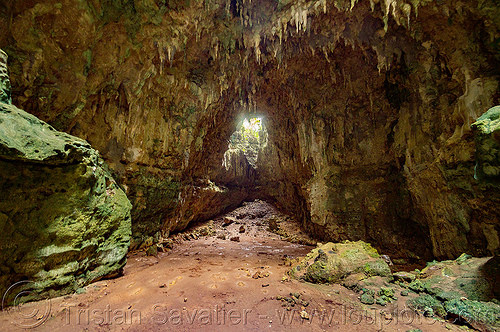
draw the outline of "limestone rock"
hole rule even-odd
[[[412,282],[416,278],[415,274],[409,272],[401,271],[393,274],[394,279],[397,280],[409,282]]]
[[[479,179],[483,179],[489,181],[495,181],[500,182],[500,106],[495,106],[489,110],[480,117],[472,125],[476,138],[476,156],[475,177]]]
[[[371,305],[375,303],[375,299],[373,295],[369,292],[364,292],[360,297],[360,299],[361,303],[369,305]]]
[[[420,311],[424,313],[426,312],[430,312],[430,316],[437,315],[440,317],[446,317],[446,312],[441,302],[436,299],[430,295],[424,294],[410,300],[406,302],[410,308]]]
[[[71,292],[93,281],[119,274],[126,261],[126,256],[130,242],[131,226],[130,210],[131,205],[125,194],[112,178],[99,154],[86,141],[56,130],[46,123],[12,105],[0,102],[0,187],[2,194],[0,203],[0,294],[13,283],[25,279],[35,280],[35,288],[52,296]]]
[[[223,221],[223,227],[228,226],[233,223],[237,221],[236,220],[234,217],[226,216]]]
[[[415,281],[420,283],[421,287],[420,291],[424,291],[435,296],[439,299],[444,301],[464,297],[471,300],[482,301],[490,301],[495,297],[494,292],[496,288],[496,278],[498,278],[498,266],[495,270],[488,262],[493,258],[475,258],[463,255],[455,260],[450,260],[439,262],[431,262],[421,272],[421,279]]]
[[[361,241],[353,242],[346,241],[345,243],[326,243],[312,250],[299,264],[290,271],[290,274],[296,278],[315,283],[334,283],[342,281],[352,274],[359,273],[363,273],[365,277],[379,276],[391,278],[391,272],[388,265],[371,245]]]
[[[444,306],[450,317],[464,321],[471,325],[474,328],[480,331],[491,332],[498,331],[500,328],[500,305],[490,302],[482,302],[463,299],[454,299],[446,302]]]
[[[0,103],[5,103],[10,104],[11,102],[11,87],[9,78],[7,70],[7,58],[8,58],[6,53],[0,49]]]
[[[410,298],[407,302],[408,306],[428,316],[434,315],[451,318],[461,322],[466,322],[476,329],[483,331],[496,331],[500,325],[500,307],[495,296],[495,291],[498,287],[499,268],[497,258],[476,258],[463,254],[455,260],[448,260],[439,262],[435,261],[428,263],[427,267],[422,270],[417,279],[406,285],[400,280],[400,285],[420,294],[416,297]]]

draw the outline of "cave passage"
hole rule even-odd
[[[500,325],[500,281],[500,108],[500,57],[500,7],[497,0],[196,0],[74,0],[0,1],[0,294],[12,293],[19,281],[30,280],[41,296],[57,297],[52,316],[34,317],[43,330],[66,331],[67,315],[77,307],[88,315],[107,308],[139,311],[145,320],[128,331],[177,330],[225,331],[300,330],[322,331],[338,327],[341,332],[383,330],[375,323],[349,324],[348,317],[336,317],[327,324],[316,319],[350,307],[381,310],[374,315],[389,322],[394,309],[408,307],[428,325],[390,323],[388,330],[460,331],[446,323],[461,321],[478,330],[499,331]],[[239,324],[206,322],[197,315],[215,305],[240,312]],[[94,317],[95,330],[123,330],[119,324]],[[10,312],[0,312],[0,331],[11,331]],[[293,313],[290,329],[277,311]],[[69,330],[81,330],[82,322],[74,321]],[[191,314],[186,322],[178,322],[185,310]],[[495,321],[477,325],[485,317],[494,317]]]

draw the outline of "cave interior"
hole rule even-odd
[[[392,273],[424,268],[427,262],[453,262],[470,255],[478,271],[493,265],[477,282],[485,294],[467,300],[484,301],[498,314],[498,268],[500,245],[500,75],[500,6],[496,0],[123,0],[0,1],[0,207],[0,292],[5,293],[15,281],[35,279],[37,289],[48,298],[67,294],[117,276],[127,277],[127,258],[159,259],[184,246],[172,240],[189,242],[185,235],[209,224],[218,229],[203,236],[234,245],[238,243],[215,235],[237,224],[248,234],[251,227],[266,227],[284,239],[288,223],[307,250],[336,243],[340,252],[353,243],[364,243],[390,261]],[[296,276],[297,280],[334,284],[328,262],[320,270],[331,277]],[[239,221],[236,210],[253,206],[277,218],[265,218],[245,211]],[[438,297],[445,309],[432,312],[444,318],[452,316],[450,299]],[[498,318],[483,326],[462,318],[469,327],[488,330],[500,326]],[[256,241],[242,236],[241,243]]]

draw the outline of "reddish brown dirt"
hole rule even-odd
[[[39,322],[36,331],[330,331],[406,331],[413,328],[419,328],[423,331],[461,330],[444,322],[414,315],[410,310],[404,311],[405,316],[398,317],[387,308],[377,306],[365,307],[358,300],[358,294],[338,285],[318,285],[286,280],[285,272],[289,269],[284,263],[285,255],[292,258],[305,255],[312,247],[282,241],[278,235],[268,232],[265,220],[276,211],[267,207],[250,204],[231,214],[242,218],[225,227],[221,226],[224,218],[215,219],[216,234],[188,241],[180,240],[171,251],[159,253],[158,257],[146,256],[144,252],[131,253],[123,276],[112,280],[99,281],[86,287],[86,292],[28,304],[21,307],[23,313],[32,313],[34,309],[40,310],[33,320],[21,317],[14,307],[0,313],[0,331],[23,331],[22,327]],[[275,297],[288,295],[299,292],[301,299],[310,303],[305,307],[295,306],[288,312]],[[267,209],[264,216],[260,217],[261,213],[245,215],[244,211],[253,211]],[[42,314],[50,302],[51,309],[46,321]],[[310,319],[304,319],[299,316],[304,309]],[[228,240],[234,236],[239,236],[240,242]],[[222,233],[226,234],[226,240],[216,237]],[[241,226],[245,227],[245,233],[238,233]],[[404,309],[403,304],[398,302],[400,312]]]

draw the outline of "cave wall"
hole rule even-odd
[[[474,180],[475,146],[470,124],[498,101],[500,11],[494,1],[267,1],[190,1],[117,0],[47,1],[24,1],[0,5],[1,22],[0,46],[9,53],[14,103],[60,129],[85,139],[100,151],[132,203],[133,231],[137,244],[158,233],[182,229],[190,222],[208,218],[251,197],[265,197],[298,216],[306,230],[325,240],[364,239],[391,254],[413,258],[454,257],[465,251],[478,255],[492,254],[499,246],[498,185]],[[238,159],[229,173],[221,167],[223,155],[241,114],[263,114],[269,135],[269,145],[260,155],[257,171],[245,180],[238,175],[251,174],[243,159]]]
[[[293,122],[279,140],[286,143],[286,147],[278,147],[279,163],[284,164],[284,174],[297,174],[297,164],[291,161],[299,157],[312,173],[310,178],[294,181],[294,190],[308,205],[304,219],[305,227],[326,240],[364,239],[376,244],[390,254],[414,257],[454,257],[463,252],[471,252],[477,255],[492,254],[498,249],[498,186],[473,180],[476,148],[470,126],[479,115],[498,102],[498,48],[490,43],[494,38],[485,38],[487,28],[478,24],[481,16],[473,9],[465,15],[464,6],[457,9],[430,5],[419,9],[418,19],[410,25],[410,34],[398,26],[390,26],[386,33],[382,28],[384,18],[365,17],[360,13],[346,23],[342,36],[347,47],[337,44],[326,60],[314,56],[313,47],[305,60],[293,53],[287,63],[292,74],[287,76],[291,97],[277,96],[273,89],[285,76],[269,84],[268,95],[276,95],[269,108],[287,109],[293,112],[287,118]],[[321,31],[339,22],[326,19],[319,23]],[[314,38],[308,35],[305,44],[315,43]],[[280,165],[270,165],[270,173]],[[290,137],[297,142],[290,148]],[[381,57],[380,50],[391,55]],[[360,40],[349,41],[355,34]]]
[[[23,286],[23,291],[16,296],[16,301],[27,296],[32,300],[41,298],[45,294],[52,296],[70,293],[92,282],[108,277],[120,275],[125,264],[131,238],[131,205],[126,195],[115,182],[99,154],[84,140],[56,130],[46,123],[10,103],[10,86],[7,73],[7,55],[0,49],[0,152],[0,230],[0,292],[4,294],[3,305],[11,304],[9,290],[14,286]],[[23,284],[14,284],[22,280]]]

